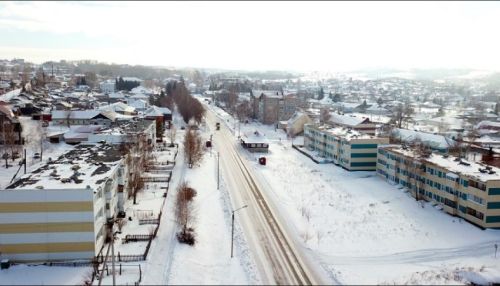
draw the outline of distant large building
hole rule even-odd
[[[111,80],[111,79],[100,83],[100,89],[102,93],[108,93],[106,94],[114,93],[115,91],[116,86],[115,84],[115,80]]]
[[[381,138],[340,127],[334,128],[327,125],[304,124],[304,146],[312,151],[317,151],[320,156],[330,160],[334,163],[348,170],[376,170],[377,147],[381,144],[389,144],[389,138]]]
[[[295,112],[299,104],[300,100],[299,98],[293,95],[284,95],[277,91],[272,91],[252,90],[250,95],[252,111],[252,117],[258,120],[264,124],[275,124],[279,121],[283,120],[287,120],[291,118]]]
[[[422,157],[419,153],[408,147],[403,148],[399,146],[383,146],[378,149],[377,164],[377,173],[383,178],[391,182],[400,184],[407,188],[414,197],[416,196],[420,199],[437,203],[449,214],[463,218],[483,228],[500,228],[500,168],[489,166],[473,162],[466,162],[462,159],[446,155],[431,154],[427,157]]]

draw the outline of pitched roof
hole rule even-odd
[[[331,117],[330,116],[329,122],[336,124],[350,126],[354,126],[365,123],[370,123],[370,122],[368,117],[364,117],[352,115],[343,115],[335,113],[330,113]]]

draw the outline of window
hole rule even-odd
[[[484,200],[481,198],[475,195],[468,194],[467,196],[467,200],[477,203],[477,204],[484,205]]]
[[[469,180],[469,186],[485,191],[486,189],[486,185],[484,183],[472,180]]]
[[[468,214],[477,218],[481,220],[483,220],[484,216],[483,212],[477,211],[474,209],[467,207],[466,212]]]
[[[107,201],[106,206],[106,210],[109,210],[110,209],[110,205]]]

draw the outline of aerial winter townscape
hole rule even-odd
[[[185,2],[0,2],[0,285],[403,285],[500,285],[500,37],[500,2]]]

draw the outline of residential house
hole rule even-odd
[[[312,119],[304,112],[300,111],[297,111],[287,122],[286,126],[286,130],[287,134],[291,136],[295,136],[302,133],[304,130],[304,125],[307,124],[312,123]]]
[[[6,103],[0,101],[0,144],[13,145],[23,144],[23,139],[21,135],[22,131],[22,127],[17,117]]]
[[[334,113],[330,113],[330,118],[328,119],[328,123],[334,126],[347,128],[364,133],[372,135],[376,135],[376,124],[370,121],[369,117],[359,116],[348,114],[349,115]]]
[[[240,137],[240,141],[242,146],[246,149],[251,152],[263,152],[267,153],[269,148],[269,142],[265,136],[257,131],[252,132],[254,133],[243,133],[243,136]]]
[[[69,126],[74,125],[97,125],[110,126],[116,120],[116,116],[115,112],[110,111],[90,110],[52,110],[52,120],[53,124],[58,125],[65,125]]]

